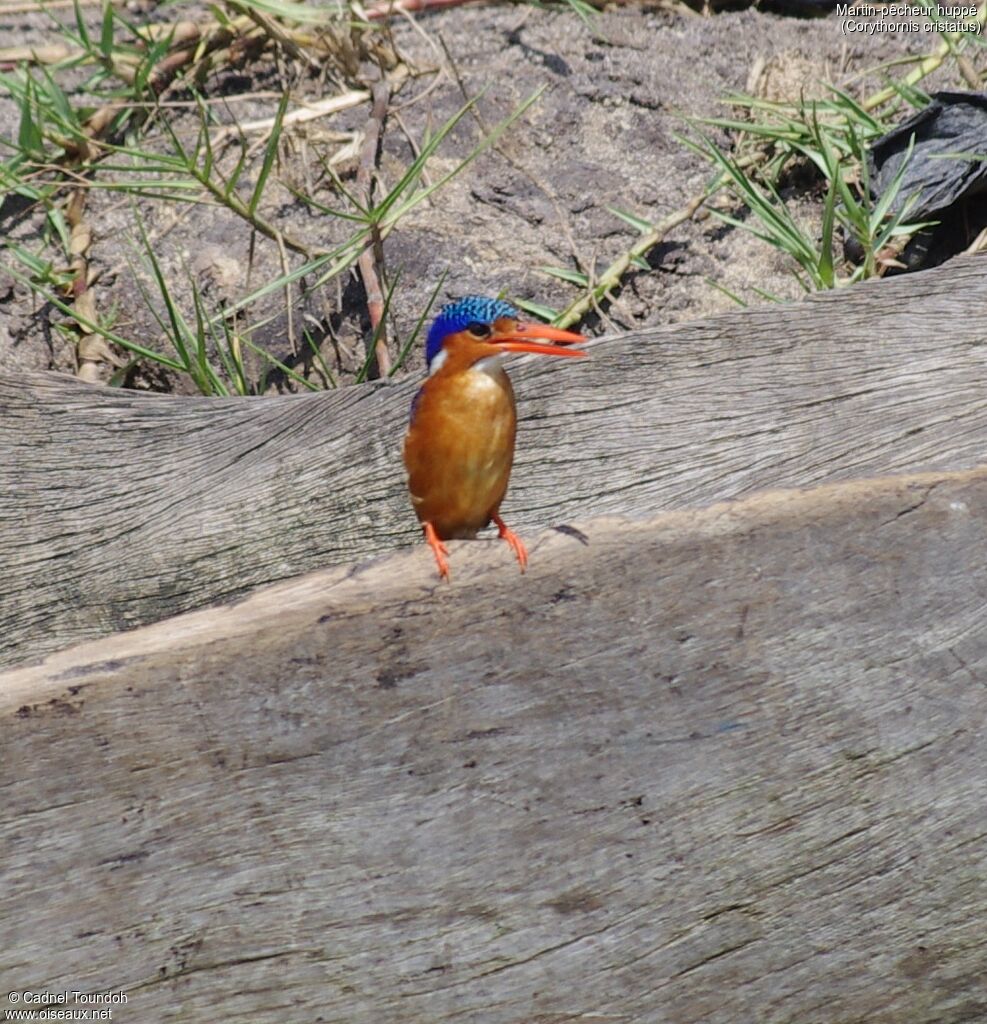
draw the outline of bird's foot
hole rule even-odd
[[[433,525],[426,521],[423,525],[426,540],[432,550],[436,560],[440,577],[449,582],[449,565],[446,557],[449,553],[448,548],[438,536]]]
[[[499,515],[495,513],[492,517],[493,522],[497,525],[499,532],[499,537],[507,542],[514,552],[519,563],[521,572],[524,573],[528,563],[528,556],[526,548],[520,537],[511,530]]]

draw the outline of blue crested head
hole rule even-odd
[[[427,336],[426,349],[426,360],[429,365],[442,348],[443,342],[449,335],[457,333],[467,328],[472,323],[490,324],[503,316],[517,320],[518,312],[507,301],[479,296],[467,296],[441,308],[431,326]]]

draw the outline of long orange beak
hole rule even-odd
[[[576,344],[586,341],[585,337],[577,333],[567,331],[541,324],[517,323],[511,333],[500,336],[493,336],[489,340],[499,348],[510,352],[527,353],[573,357],[582,357],[587,355],[586,351],[566,348],[563,345]],[[542,339],[546,342],[554,342],[557,344],[544,344],[530,339]]]

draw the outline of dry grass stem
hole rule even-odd
[[[376,222],[372,222],[369,241],[358,258],[358,267],[365,290],[372,337],[375,339],[374,350],[377,375],[388,376],[392,364],[387,345],[386,326],[383,321],[385,301],[381,283],[383,268],[380,231]],[[385,82],[377,82],[372,89],[373,103],[365,131],[362,153],[356,180],[357,191],[369,212],[373,207],[374,176],[378,151],[390,94]]]
[[[365,17],[370,21],[381,20],[405,13],[415,13],[438,10],[478,2],[478,0],[393,0],[393,2],[375,4],[365,10]]]

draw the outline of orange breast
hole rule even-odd
[[[514,395],[508,376],[496,365],[489,370],[473,369],[447,374],[441,371],[426,381],[416,401],[414,415],[405,440],[404,455],[413,506],[420,521],[431,523],[441,539],[472,537],[490,522],[505,494],[512,465],[516,424]]]

